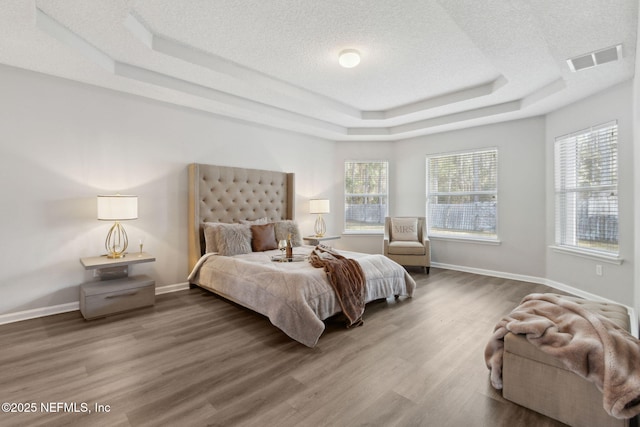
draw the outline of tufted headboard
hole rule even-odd
[[[203,222],[222,222],[229,223],[266,217],[271,221],[294,219],[294,203],[295,197],[294,174],[281,172],[200,164],[189,164],[189,210],[188,215],[189,257],[189,271],[191,271],[204,251],[204,243]]]

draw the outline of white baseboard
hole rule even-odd
[[[437,268],[466,272],[494,277],[504,278],[521,281],[545,285],[558,290],[589,300],[618,304],[626,308],[629,314],[631,321],[631,334],[638,338],[639,328],[637,315],[634,308],[613,300],[608,299],[565,284],[548,279],[534,276],[523,275],[463,266],[432,262],[431,266]]]
[[[36,318],[79,310],[79,302],[73,302],[53,306],[45,307],[0,315],[0,325]]]
[[[618,304],[626,307],[632,320],[631,325],[631,333],[637,338],[639,333],[638,326],[638,318],[633,308],[588,292],[557,282],[544,278],[470,267],[439,263],[431,263],[432,267],[471,273],[546,285],[558,290],[587,299]],[[0,325],[36,318],[79,310],[79,302],[73,302],[54,306],[45,307],[0,315]],[[189,282],[161,286],[156,288],[155,294],[158,295],[180,291],[189,289]]]
[[[490,270],[440,263],[432,263],[431,267],[467,272],[476,274],[509,279],[545,285],[564,292],[590,300],[614,303],[622,306],[623,304],[602,297],[565,284],[540,277]]]
[[[533,283],[546,285],[547,280],[536,276],[523,275],[498,271],[456,265],[432,262],[430,267],[432,267],[465,272],[489,276],[509,279]]]
[[[0,325],[37,318],[79,310],[79,302],[74,302],[28,310],[0,315]],[[189,289],[189,282],[185,282],[181,283],[156,287],[155,294],[158,295]]]
[[[155,294],[158,295],[175,292],[183,290],[188,290],[190,287],[188,282],[182,282],[184,283],[179,283],[170,285],[166,285],[162,286],[156,288]]]

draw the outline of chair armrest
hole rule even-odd
[[[383,253],[386,257],[388,254],[388,249],[390,240],[389,225],[389,217],[385,218],[385,222],[383,238]]]
[[[431,260],[430,247],[430,241],[427,236],[423,240],[423,244],[425,247],[425,253],[426,253],[429,265],[430,265]]]

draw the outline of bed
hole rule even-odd
[[[315,247],[302,244],[300,233],[294,220],[295,204],[294,174],[282,172],[199,164],[190,164],[189,169],[189,212],[188,216],[189,238],[189,283],[198,286],[263,315],[291,338],[309,347],[315,347],[325,328],[324,320],[339,313],[341,309],[324,269],[312,267],[305,259]],[[358,260],[365,277],[365,300],[368,302],[384,298],[413,295],[416,283],[403,267],[383,256],[344,251],[340,251],[341,255]],[[295,243],[294,254],[298,262],[275,262],[271,259],[280,253],[278,249],[255,250],[246,248],[246,229],[259,229],[264,224],[273,224],[276,236],[291,234]]]

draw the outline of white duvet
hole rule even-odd
[[[214,254],[205,254],[198,262],[189,276],[189,282],[210,290],[222,296],[268,317],[271,323],[295,340],[309,347],[314,347],[325,328],[323,320],[341,311],[333,290],[323,269],[312,267],[307,260],[283,263],[271,261],[271,257],[280,254],[278,250],[230,256],[221,256]],[[396,296],[412,296],[415,288],[415,282],[403,267],[382,255],[373,255],[343,251],[337,251],[347,257],[357,259],[363,270],[366,280],[366,302]],[[314,246],[303,246],[294,248],[294,255],[308,255]]]

